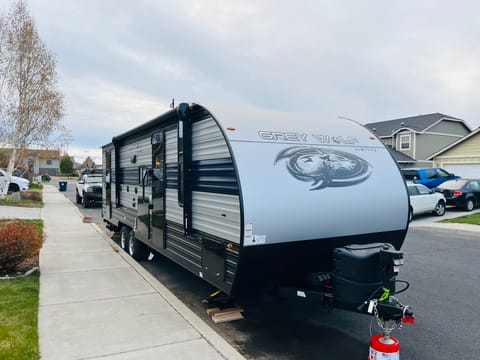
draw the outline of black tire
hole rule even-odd
[[[76,203],[78,204],[82,204],[82,198],[79,194],[77,189],[76,192]]]
[[[122,226],[120,233],[120,246],[123,250],[128,252],[128,240],[131,230],[128,226]]]
[[[8,191],[11,192],[16,192],[20,191],[20,189],[18,185],[14,183],[10,183],[9,186]]]
[[[436,206],[433,212],[436,216],[443,216],[445,214],[446,210],[446,206],[444,202],[443,201],[439,201]]]
[[[467,211],[472,211],[474,207],[475,206],[474,201],[472,198],[468,198],[465,207],[466,212]]]
[[[413,209],[411,208],[409,208],[408,221],[409,222],[411,222],[413,218]]]
[[[85,208],[89,208],[90,206],[90,201],[86,194],[84,192],[83,194],[83,207]]]
[[[134,259],[139,261],[146,260],[148,257],[150,253],[150,249],[143,243],[136,239],[133,231],[130,231],[128,239],[128,252]]]

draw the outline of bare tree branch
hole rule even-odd
[[[0,145],[13,149],[7,171],[10,175],[17,157],[21,157],[25,149],[30,146],[49,147],[58,140],[57,146],[65,145],[71,138],[70,134],[61,124],[64,114],[63,94],[58,90],[58,78],[55,57],[40,38],[34,22],[23,0],[18,0],[12,7],[7,16],[0,16]]]

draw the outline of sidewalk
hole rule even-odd
[[[480,225],[469,224],[455,223],[445,223],[439,222],[445,219],[460,217],[465,215],[469,215],[479,213],[480,211],[478,208],[471,212],[466,211],[450,210],[449,211],[447,207],[447,211],[444,216],[439,217],[427,215],[423,216],[415,217],[409,225],[409,227],[424,227],[434,229],[444,229],[457,231],[462,232],[480,232]]]
[[[41,359],[186,359],[244,359],[235,349],[189,309],[152,276],[124,252],[94,224],[83,223],[82,216],[76,207],[52,185],[46,185],[43,192],[45,207],[41,209],[11,208],[0,209],[0,217],[43,218],[46,238],[40,254],[39,343]]]

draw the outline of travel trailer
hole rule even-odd
[[[409,200],[405,183],[396,163],[381,141],[356,121],[340,118],[325,118],[312,114],[299,114],[257,110],[209,109],[198,104],[181,103],[175,108],[133,129],[114,137],[110,143],[103,146],[103,217],[107,227],[120,233],[120,245],[135,258],[143,259],[153,250],[179,264],[228,295],[235,296],[245,290],[263,286],[276,286],[295,289],[297,296],[308,296],[309,292],[322,293],[335,306],[367,312],[366,303],[385,296],[386,289],[394,295],[398,266],[404,262],[400,250],[408,228]]]

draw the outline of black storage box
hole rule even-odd
[[[334,296],[336,301],[344,304],[350,304],[355,307],[363,303],[378,290],[379,294],[383,293],[381,289],[388,272],[387,265],[382,263],[381,254],[381,250],[395,250],[391,244],[385,243],[372,243],[374,244],[358,245],[354,244],[339,248],[335,248],[333,253],[334,279]],[[393,277],[387,280],[388,288],[394,292],[395,280]]]

